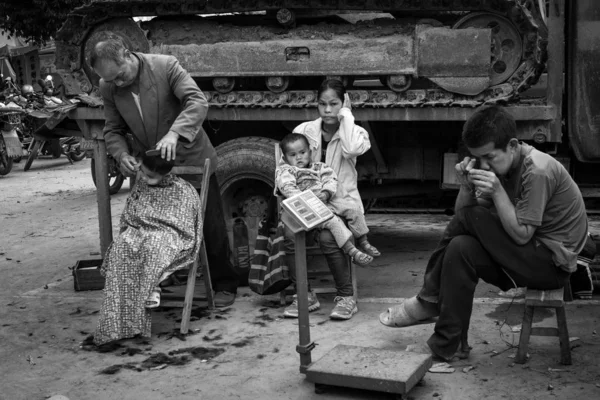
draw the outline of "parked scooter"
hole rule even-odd
[[[2,106],[4,107],[0,107],[0,175],[7,175],[12,170],[13,164],[13,160],[22,156],[22,146],[15,128],[20,122],[20,115],[21,111]]]

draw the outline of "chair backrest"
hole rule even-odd
[[[202,181],[200,193],[201,207],[200,211],[203,219],[205,214],[209,183],[210,179],[211,171],[211,163],[209,157],[205,161],[204,166],[176,166],[172,168],[171,172],[176,175],[202,175]]]

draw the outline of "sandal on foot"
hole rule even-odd
[[[350,250],[348,254],[354,263],[360,266],[366,266],[372,262],[373,261],[373,257],[369,255],[364,253],[356,248]]]
[[[387,309],[387,310],[380,314],[379,320],[383,325],[391,327],[405,327],[413,325],[419,323],[419,320],[410,316],[405,309],[404,302],[394,306]]]
[[[400,304],[389,308],[384,312],[380,314],[380,322],[384,325],[392,327],[404,327],[421,323],[439,315],[435,306],[429,307],[425,306],[418,300],[416,296],[414,296],[405,300]]]
[[[381,254],[376,247],[372,246],[368,241],[365,241],[361,243],[360,242],[359,246],[363,252],[373,257],[377,257],[381,256]]]
[[[152,292],[145,302],[145,308],[151,309],[159,307],[160,303],[161,295],[161,289],[160,287],[156,287]]]

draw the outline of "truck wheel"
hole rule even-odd
[[[232,218],[234,214],[243,217],[263,217],[267,211],[268,199],[272,196],[274,184],[275,164],[275,148],[276,140],[260,137],[242,137],[223,143],[216,148],[218,157],[217,176],[220,186],[226,220]]]

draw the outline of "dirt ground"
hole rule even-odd
[[[193,310],[192,335],[178,337],[180,308],[161,308],[153,314],[153,338],[129,341],[104,353],[89,350],[82,342],[94,330],[103,292],[99,291],[75,292],[70,268],[79,260],[98,258],[99,246],[96,198],[88,159],[71,166],[65,158],[36,160],[29,172],[23,172],[23,162],[0,181],[0,400],[43,399],[59,394],[72,399],[388,399],[390,395],[353,389],[332,389],[323,394],[314,394],[314,385],[299,372],[299,358],[295,348],[299,337],[296,320],[283,319],[277,296],[258,296],[242,287],[233,307],[211,312],[199,306]],[[470,359],[452,363],[456,370],[450,374],[426,373],[424,380],[405,397],[412,399],[600,399],[600,303],[598,295],[591,301],[576,301],[566,306],[570,337],[580,338],[572,343],[573,366],[560,366],[558,339],[533,337],[530,346],[530,360],[526,365],[513,364],[523,307],[521,302],[498,298],[496,288],[482,284],[477,289],[469,340],[473,348]],[[431,323],[397,330],[380,325],[377,315],[389,305],[417,292],[426,261],[449,217],[438,215],[386,215],[368,215],[372,243],[385,253],[370,268],[357,268],[359,287],[359,312],[351,321],[335,322],[328,319],[333,297],[320,294],[322,309],[311,315],[311,338],[318,344],[311,354],[315,362],[339,343],[401,351],[408,345],[423,343],[433,331]],[[127,182],[121,192],[112,197],[113,227],[128,195]],[[554,314],[549,311],[535,314],[535,323],[547,326],[555,324]],[[600,234],[600,218],[591,216],[592,234]],[[331,282],[312,282],[316,286]]]

